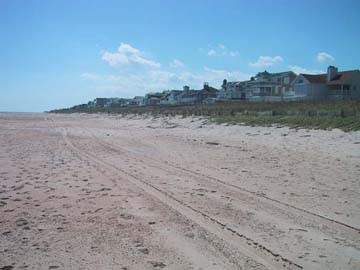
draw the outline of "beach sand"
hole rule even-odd
[[[75,114],[70,115],[18,113],[0,113],[0,269],[242,269],[360,269],[360,132],[352,132],[294,129],[279,126],[259,127],[216,125],[203,118],[119,116]]]

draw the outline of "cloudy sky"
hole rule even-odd
[[[164,0],[78,1],[56,0],[49,1],[37,0],[0,0],[0,111],[41,111],[84,103],[97,97],[130,97],[152,91],[179,88],[186,84],[199,89],[204,82],[209,82],[212,86],[219,87],[223,79],[234,80],[244,80],[260,71],[266,70],[274,72],[292,70],[298,73],[322,73],[330,63],[342,69],[358,69],[360,65],[360,1],[304,0],[300,1],[284,0],[221,0]]]

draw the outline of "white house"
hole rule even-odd
[[[360,70],[352,70],[339,72],[337,68],[333,66],[328,66],[327,73],[314,75],[312,74],[299,74],[296,78],[293,83],[294,90],[296,96],[301,97],[312,99],[321,99],[325,98],[332,99],[360,99]]]

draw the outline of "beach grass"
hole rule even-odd
[[[303,101],[281,102],[254,102],[232,101],[214,103],[213,104],[185,106],[155,106],[133,107],[106,107],[108,108],[94,107],[90,108],[83,105],[65,109],[51,111],[58,113],[74,113],[78,112],[89,113],[103,113],[127,115],[130,114],[149,114],[155,116],[173,116],[180,115],[184,117],[195,116],[203,116],[208,117],[213,123],[220,123],[239,124],[257,126],[284,125],[296,128],[329,129],[337,128],[346,131],[355,131],[360,130],[360,101]]]
[[[359,117],[348,117],[318,116],[265,116],[243,115],[238,115],[234,116],[228,116],[212,117],[211,120],[216,123],[222,124],[223,123],[234,124],[238,124],[252,126],[266,126],[279,125],[288,126],[294,128],[302,128],[317,129],[330,130],[336,128],[340,129],[344,131],[355,131],[360,130],[360,124]]]

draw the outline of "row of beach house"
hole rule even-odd
[[[277,73],[261,72],[245,81],[227,81],[225,78],[220,89],[212,88],[208,83],[204,83],[203,88],[199,90],[190,89],[190,86],[184,86],[182,90],[168,90],[161,92],[155,92],[149,93],[144,96],[137,96],[131,99],[119,98],[98,98],[88,103],[87,106],[105,107],[118,106],[140,106],[175,105],[191,105],[205,103],[213,103],[217,101],[236,100],[261,101],[312,100],[360,100],[360,70],[339,71],[335,66],[329,66],[326,74],[296,74],[291,71]]]

